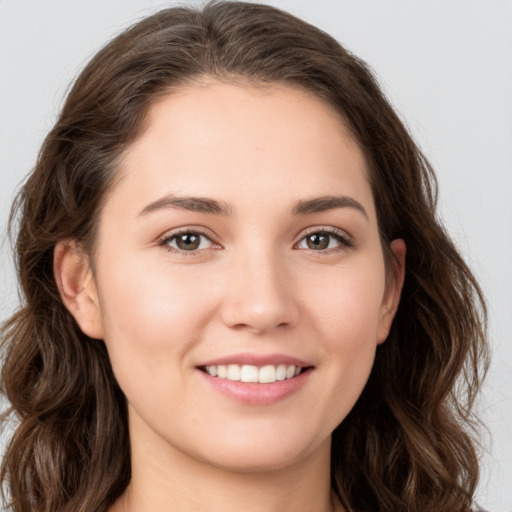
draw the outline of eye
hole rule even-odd
[[[353,246],[353,243],[347,235],[337,230],[333,231],[327,230],[320,230],[308,234],[296,245],[300,249],[306,249],[319,252],[340,248],[348,248]]]
[[[197,251],[210,249],[214,244],[208,236],[202,233],[195,231],[181,231],[183,232],[176,233],[166,237],[158,243],[163,246],[174,252],[184,252],[193,253]]]

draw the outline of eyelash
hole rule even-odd
[[[178,248],[171,247],[169,244],[180,236],[185,235],[194,235],[208,239],[212,244],[216,243],[205,233],[199,230],[191,229],[183,229],[166,236],[158,242],[158,245],[164,247],[168,251],[184,257],[197,255],[206,249],[197,249],[189,251],[182,250]]]
[[[340,247],[333,248],[329,249],[317,250],[309,249],[311,252],[323,254],[321,253],[329,253],[345,249],[349,249],[355,246],[353,239],[345,232],[341,230],[334,228],[314,228],[307,232],[306,232],[299,242],[300,243],[305,240],[309,237],[313,235],[325,235],[330,237],[336,240],[340,245]]]
[[[341,247],[320,250],[306,249],[313,253],[325,254],[345,249],[350,249],[355,245],[351,237],[343,231],[333,228],[315,228],[304,235],[294,247],[298,245],[312,235],[325,235],[335,239],[339,243]],[[166,236],[158,241],[158,245],[165,248],[169,252],[186,257],[196,255],[209,249],[197,249],[188,251],[177,248],[171,247],[170,243],[182,235],[193,235],[206,238],[213,244],[215,243],[210,236],[200,230],[188,229],[183,229]]]

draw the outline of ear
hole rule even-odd
[[[384,342],[388,335],[399,304],[405,276],[405,268],[406,246],[403,239],[396,239],[391,242],[390,247],[394,256],[392,260],[392,269],[390,269],[386,281],[386,288],[381,306],[379,322],[377,334],[377,343],[380,344]]]
[[[87,254],[73,241],[62,241],[57,243],[54,253],[54,274],[61,297],[65,305],[77,322],[82,331],[91,338],[104,339],[103,328],[97,290]]]

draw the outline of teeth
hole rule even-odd
[[[276,382],[276,368],[271,365],[270,365],[262,367],[259,371],[259,377],[258,381],[261,383],[271,383]]]
[[[241,380],[241,371],[239,366],[237,365],[232,364],[227,366],[227,374],[226,378],[229,380],[237,381]]]
[[[276,372],[276,379],[280,381],[286,379],[287,369],[286,365],[285,364],[281,364],[277,367]]]
[[[233,381],[237,381],[257,383],[273,383],[277,381],[287,380],[299,375],[303,368],[292,365],[288,366],[283,363],[277,366],[271,365],[267,365],[259,368],[253,365],[244,365],[228,364],[230,365],[206,366],[206,372],[212,376]]]
[[[248,365],[244,365],[241,369],[241,381],[244,382],[258,382],[259,374],[258,369],[256,366]]]

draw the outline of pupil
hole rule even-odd
[[[177,244],[180,249],[189,250],[194,250],[198,248],[200,244],[200,237],[195,234],[185,234],[180,236],[179,236],[177,240]]]
[[[321,234],[313,234],[315,235],[311,235],[308,239],[308,244],[309,248],[314,249],[318,249],[322,250],[327,248],[329,244],[329,235]]]

